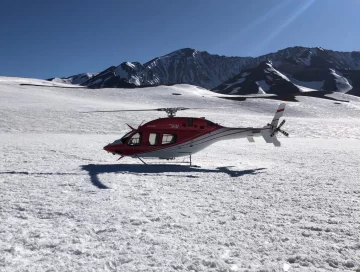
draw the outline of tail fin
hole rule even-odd
[[[283,115],[285,108],[286,104],[285,103],[281,103],[279,106],[278,110],[277,110],[273,119],[270,125],[274,127],[277,127],[279,120]]]
[[[261,134],[266,142],[268,143],[272,143],[277,147],[281,145],[279,141],[276,136],[278,132],[280,132],[286,136],[288,137],[289,134],[282,130],[281,129],[285,122],[285,120],[284,119],[278,127],[279,120],[283,115],[285,108],[286,103],[281,103],[272,120],[272,122],[263,127],[262,131],[261,129]]]

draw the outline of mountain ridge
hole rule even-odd
[[[356,95],[360,94],[360,84],[356,79],[357,73],[352,71],[360,70],[360,51],[344,52],[325,49],[318,47],[309,47],[295,46],[257,57],[250,57],[222,56],[190,48],[183,48],[153,59],[143,64],[136,62],[124,62],[117,66],[112,66],[97,74],[79,74],[89,76],[86,80],[78,84],[92,88],[100,88],[119,87],[130,88],[134,87],[163,85],[184,83],[199,86],[208,89],[217,89],[225,82],[246,70],[255,68],[263,62],[271,61],[274,69],[281,73],[292,76],[296,81],[308,82],[304,85],[315,85],[311,82],[317,82],[316,86],[320,85],[319,82],[327,83],[323,90],[340,91],[345,90]],[[75,84],[74,76],[63,78],[64,82]],[[332,77],[332,83],[330,83],[329,77]],[[357,82],[354,86],[350,82]]]

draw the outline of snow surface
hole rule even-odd
[[[269,73],[273,73],[284,79],[288,81],[290,81],[289,78],[277,70],[273,68],[274,67],[270,64],[267,64],[268,68],[265,69],[265,71]]]
[[[265,94],[270,88],[270,87],[266,82],[265,80],[260,80],[262,81],[257,81],[256,83],[259,87],[259,92],[257,93],[261,94]]]
[[[240,87],[234,87],[236,88],[232,88],[234,89],[229,93],[230,95],[235,94],[239,93],[237,92],[242,88]]]
[[[82,84],[93,77],[97,75],[97,73],[89,74],[91,73],[81,73],[83,74],[79,74],[64,78],[53,78],[51,81],[59,83],[71,84],[78,85]]]
[[[287,76],[293,84],[297,86],[300,90],[300,91],[305,92],[314,91],[318,91],[323,89],[324,81],[311,81],[305,82],[307,81],[301,81],[296,79],[289,75],[287,75]]]
[[[5,85],[12,84],[10,85],[17,84],[38,85],[52,87],[57,87],[76,88],[83,88],[83,86],[74,85],[69,83],[64,83],[60,82],[43,80],[37,79],[28,78],[10,77],[6,77],[0,76],[0,83],[2,86]]]
[[[337,90],[343,93],[345,93],[351,90],[352,88],[351,84],[350,84],[346,78],[336,73],[335,70],[331,69],[330,68],[331,73],[335,78]]]
[[[283,147],[276,148],[260,139],[255,143],[239,140],[220,142],[193,156],[194,167],[190,167],[181,159],[174,161],[146,160],[152,165],[144,165],[138,160],[125,158],[120,161],[102,150],[103,146],[123,135],[128,129],[125,123],[135,125],[163,116],[157,112],[133,113],[87,114],[82,111],[168,107],[177,106],[205,108],[180,112],[179,116],[205,116],[210,120],[226,126],[261,126],[270,121],[279,102],[265,99],[249,99],[243,102],[221,99],[206,90],[189,85],[181,85],[136,89],[76,89],[48,87],[48,81],[44,87],[18,85],[22,82],[37,82],[41,81],[0,77],[0,271],[7,271],[311,271],[354,271],[360,267],[360,191],[359,187],[360,119],[360,99],[344,94],[332,94],[336,98],[348,99],[351,103],[341,103],[309,97],[299,97],[300,103],[289,102],[284,116],[287,121],[283,128],[290,133],[290,138],[279,137]]]

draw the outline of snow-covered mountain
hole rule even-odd
[[[106,87],[126,87],[127,83],[133,86],[140,86],[157,85],[185,83],[203,87],[209,89],[220,84],[232,76],[238,74],[241,69],[253,65],[254,59],[247,57],[229,57],[214,55],[188,48],[184,48],[161,57],[156,58],[142,65],[138,62],[126,62],[122,63],[118,66],[111,66],[82,84],[86,86],[99,88]]]
[[[81,85],[85,82],[89,80],[93,77],[97,75],[97,73],[83,73],[79,74],[67,77],[57,78],[52,78],[48,80],[60,83],[65,83],[70,84]]]
[[[294,84],[317,90],[345,92],[350,92],[354,94],[360,94],[360,85],[356,79],[357,72],[360,68],[360,52],[339,52],[317,48],[294,47],[278,51],[278,53],[268,54],[258,58],[261,60],[272,60],[274,68],[286,75]]]
[[[213,89],[213,91],[224,94],[252,94],[259,93],[257,94],[272,93],[276,94],[291,93],[299,93],[300,89],[294,84],[283,74],[277,70],[273,67],[271,61],[266,61],[261,63],[255,68],[248,69],[243,71],[236,76],[224,82],[224,83]]]
[[[255,58],[259,61],[271,60],[275,63],[277,61],[281,61],[276,65],[291,65],[303,67],[319,68],[323,68],[344,69],[360,70],[360,51],[346,52],[342,52],[329,50],[321,48],[322,47],[310,48],[297,46],[295,47],[291,47],[272,53],[268,54]]]
[[[318,91],[318,90],[331,92],[335,91],[345,93],[353,89],[353,86],[349,83],[348,79],[341,74],[333,69],[320,69],[304,67],[301,73],[291,75],[288,70],[282,68],[282,72],[275,68],[271,61],[264,61],[255,68],[245,70],[236,76],[226,81],[212,90],[219,93],[226,94],[253,94],[257,93],[262,94],[267,93],[271,93],[279,95],[293,95],[298,94],[301,92]]]
[[[360,96],[360,70],[343,70],[345,71],[341,71],[344,77],[346,77],[351,84],[353,88],[346,93],[350,94]]]
[[[99,88],[122,87],[133,87],[140,86],[157,85],[164,84],[152,71],[148,69],[138,62],[125,62],[117,66],[112,66],[101,72],[87,81],[82,84],[92,88]]]
[[[129,87],[184,83],[198,86],[209,89],[218,88],[221,84],[235,76],[241,78],[240,74],[249,69],[255,68],[265,61],[272,61],[272,65],[278,72],[291,77],[307,86],[316,86],[315,90],[320,90],[347,92],[351,91],[355,94],[360,93],[360,87],[352,85],[353,78],[356,77],[352,71],[360,70],[360,52],[338,52],[321,48],[291,47],[277,52],[264,55],[256,58],[248,57],[229,57],[210,54],[205,51],[199,51],[189,48],[181,49],[142,64],[138,62],[125,62],[117,66],[112,66],[96,75],[89,76],[87,80],[77,84],[96,88],[111,87]],[[243,89],[241,92],[252,93],[253,87],[248,90]],[[228,92],[237,92],[227,87]],[[69,80],[70,84],[76,80]],[[282,90],[276,90],[276,94]]]
[[[234,76],[240,72],[243,68],[254,65],[254,59],[249,57],[228,57],[210,54],[205,51],[198,51],[194,49],[185,48],[161,57],[156,58],[144,64],[146,69],[154,71],[162,83],[170,84],[175,83],[186,83],[210,89],[214,86],[219,85],[230,77]]]

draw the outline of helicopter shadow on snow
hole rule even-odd
[[[227,174],[231,177],[238,177],[246,175],[254,175],[259,173],[266,168],[262,168],[242,170],[233,170],[229,169],[233,166],[219,167],[212,169],[208,169],[202,168],[198,166],[180,165],[174,164],[149,164],[145,165],[141,164],[117,164],[103,165],[90,164],[86,165],[82,165],[80,169],[87,171],[91,181],[93,185],[100,189],[109,189],[109,187],[105,185],[100,181],[99,176],[100,174],[109,173],[119,173],[142,174],[146,175],[149,174],[161,174],[165,173],[169,176],[173,176],[168,173],[185,173],[184,177],[198,178],[188,173],[222,173]]]

